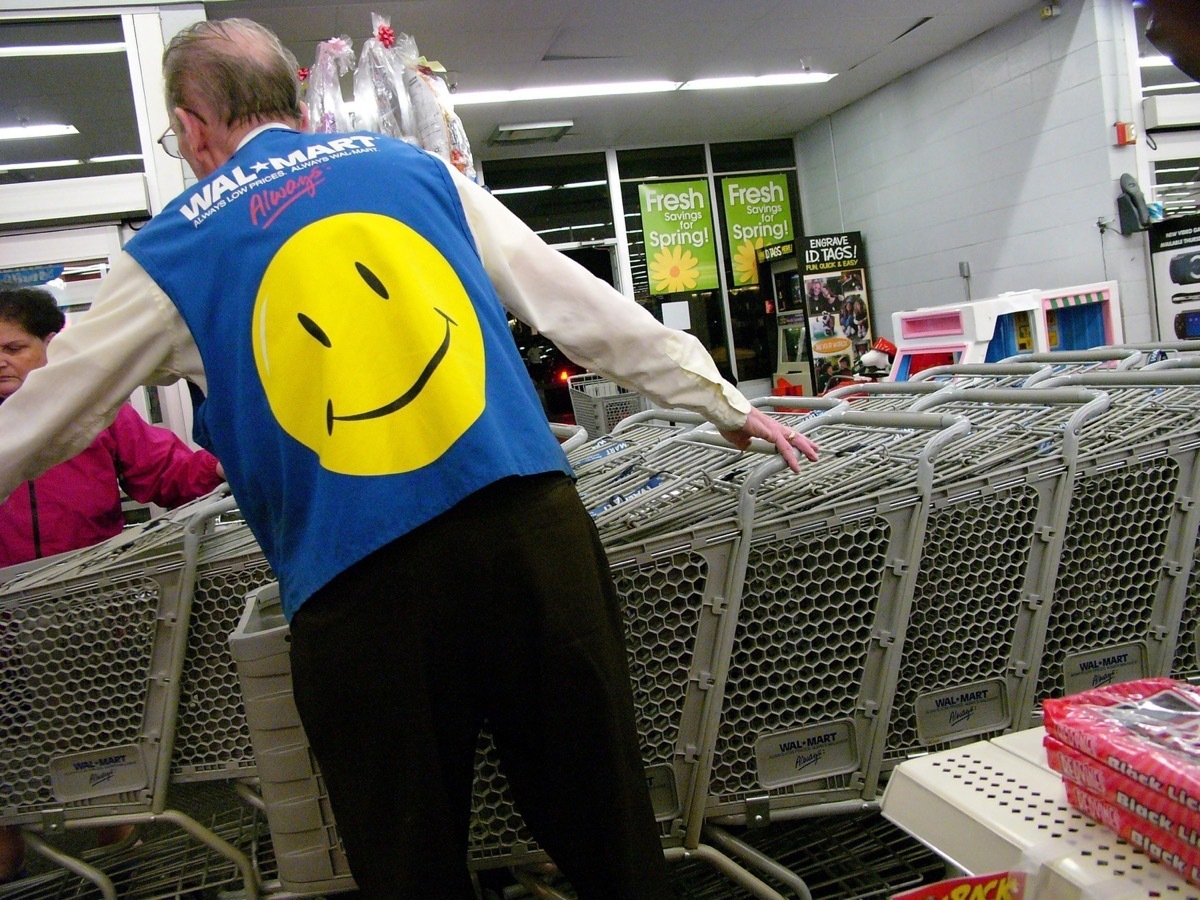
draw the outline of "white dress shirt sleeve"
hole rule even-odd
[[[91,308],[77,321],[52,338],[47,347],[47,365],[29,373],[22,387],[0,405],[0,498],[6,498],[18,484],[81,452],[114,419],[119,407],[142,384],[167,384],[186,376],[204,388],[205,384],[199,353],[188,328],[172,302],[131,256],[121,254],[104,280]]]
[[[738,429],[744,424],[751,405],[737,389],[722,378],[705,347],[692,335],[665,327],[648,311],[543,242],[526,225],[486,191],[454,171],[453,176],[486,270],[506,307],[516,318],[547,336],[578,364],[603,374],[622,386],[639,391],[661,406],[682,408],[697,412],[723,429]]]

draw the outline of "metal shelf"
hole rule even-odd
[[[1038,728],[906,761],[893,770],[883,798],[882,814],[970,875],[1023,867],[1038,867],[1037,900],[1133,900],[1137,898],[1177,898],[1181,900],[1200,900],[1200,889],[1191,886],[1107,829],[1068,807],[1060,777],[1047,767],[1041,745],[1042,729]]]

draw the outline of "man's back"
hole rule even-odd
[[[374,135],[308,135],[274,127],[256,134],[222,168],[178,197],[129,244],[128,251],[175,303],[197,343],[208,379],[208,397],[196,414],[270,562],[280,576],[286,613],[345,567],[502,477],[568,470],[510,336],[505,314],[482,264],[445,164],[403,143]]]

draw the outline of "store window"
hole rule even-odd
[[[774,140],[610,151],[618,173],[619,195],[611,197],[608,184],[608,158],[602,153],[487,161],[482,165],[485,182],[496,196],[547,242],[622,289],[664,323],[695,335],[709,350],[723,375],[736,382],[771,378],[777,357],[776,284],[782,276],[777,263],[759,272],[755,251],[783,240],[773,232],[785,219],[789,238],[798,234],[800,217],[792,140]],[[747,209],[731,210],[722,191],[731,185],[741,187],[731,202],[746,207],[746,198],[763,197],[779,209],[780,222],[746,221]],[[627,271],[617,264],[615,215],[621,215],[628,259]],[[755,214],[762,203],[749,203]]]
[[[121,17],[50,19],[0,21],[0,135],[0,185],[145,172],[125,38]],[[61,126],[62,135],[34,136],[36,126]]]
[[[790,138],[747,142],[737,142],[712,144],[710,149],[713,171],[717,173],[729,173],[755,171],[771,169],[795,169],[795,162],[793,142]]]
[[[650,287],[638,185],[649,180],[674,181],[705,178],[707,167],[704,148],[701,144],[691,146],[617,151],[617,161],[622,187],[622,197],[634,296],[645,305],[651,305],[653,301]]]
[[[486,185],[498,199],[548,243],[563,248],[612,244],[615,236],[604,153],[589,153],[558,156],[488,161],[483,165]]]
[[[717,176],[718,221],[722,222],[726,249],[725,270],[731,331],[740,379],[772,379],[778,355],[778,331],[776,318],[780,286],[789,284],[796,268],[794,243],[799,234],[798,221],[799,200],[792,141],[782,140],[715,144],[711,146],[712,169]],[[774,261],[758,261],[764,249],[786,247],[789,251]]]
[[[1154,195],[1163,206],[1165,218],[1200,214],[1200,157],[1194,156],[1155,161],[1153,166],[1155,189]],[[1200,150],[1199,143],[1196,150]]]
[[[685,146],[617,151],[617,159],[634,297],[663,322],[692,334],[710,351],[724,377],[735,378],[729,359],[725,311],[716,263],[717,230],[713,216],[706,150],[702,144]],[[690,231],[672,235],[684,242],[671,243],[672,216],[696,216]],[[689,205],[687,210],[666,208],[681,203]],[[647,199],[657,208],[645,210],[643,201]],[[646,236],[646,221],[652,222],[650,236]],[[703,246],[686,243],[687,238],[702,242]],[[667,234],[656,231],[656,222]]]

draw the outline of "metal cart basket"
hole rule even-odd
[[[645,408],[645,401],[638,393],[622,388],[601,375],[592,373],[583,373],[571,376],[568,380],[569,393],[576,422],[587,430],[589,437],[594,438],[607,434],[624,418]]]

